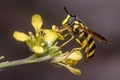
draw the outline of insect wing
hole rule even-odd
[[[82,27],[85,31],[93,35],[95,38],[96,39],[100,42],[104,43],[104,44],[108,42],[104,37],[97,33],[85,27]]]

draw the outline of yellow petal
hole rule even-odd
[[[62,66],[63,66],[69,70],[71,72],[76,75],[80,75],[81,73],[82,72],[78,69],[71,67],[71,66],[60,63],[57,63]]]
[[[13,37],[17,40],[23,42],[29,39],[29,36],[26,34],[22,32],[16,31],[13,33]]]
[[[57,32],[59,32],[59,28],[57,26],[53,25],[52,26],[52,30],[55,31],[58,36],[58,39],[63,40],[64,40],[64,37],[59,33]]]
[[[49,30],[47,31],[46,32],[46,33],[44,37],[44,39],[48,44],[50,46],[55,42],[58,37],[56,32]]]
[[[72,67],[68,65],[65,67],[71,72],[76,75],[80,75],[81,73],[82,72],[78,69]]]
[[[32,16],[32,21],[31,22],[37,34],[39,32],[43,23],[41,16],[38,14],[36,14]]]
[[[76,65],[78,62],[78,60],[76,60],[68,59],[64,61],[64,63],[69,65],[72,66]]]
[[[44,51],[43,47],[39,46],[38,47],[37,45],[32,48],[32,49],[35,53],[40,54],[44,53]]]
[[[70,54],[67,58],[68,59],[77,60],[81,60],[82,58],[82,53],[79,51],[74,51],[74,52]]]

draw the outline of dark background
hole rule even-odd
[[[101,44],[97,42],[96,43],[97,47],[96,51],[96,55],[88,62],[87,63],[82,61],[78,64],[77,68],[81,69],[82,71],[82,75],[78,76],[76,76],[72,74],[67,70],[63,68],[56,68],[44,62],[35,64],[23,65],[15,67],[10,68],[6,70],[0,72],[0,80],[120,80],[120,28],[120,0],[0,0],[0,55],[4,55],[5,56],[5,60],[15,60],[25,58],[32,54],[24,43],[18,42],[12,37],[13,32],[16,30],[21,31],[26,33],[29,31],[33,31],[33,29],[31,23],[31,16],[36,13],[38,13],[42,16],[44,23],[44,27],[50,28],[52,24],[54,24],[58,26],[62,26],[61,25],[62,20],[66,17],[66,14],[63,8],[65,6],[74,14],[84,21],[89,28],[99,33],[108,39],[109,43],[106,45]],[[76,47],[78,45],[73,45],[74,43],[75,42],[71,42],[70,46]],[[64,50],[66,50],[71,47],[64,47]]]

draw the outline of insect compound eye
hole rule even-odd
[[[69,18],[68,23],[70,25],[73,23],[76,18],[76,16],[73,16]]]

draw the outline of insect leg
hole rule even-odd
[[[83,49],[84,47],[80,41],[80,40],[76,38],[77,39],[75,39],[78,44],[80,44],[81,47],[77,48],[73,48],[67,55],[66,58],[75,51],[79,51]]]
[[[71,38],[62,44],[60,45],[60,49],[61,48],[67,44],[74,39],[74,36],[71,36]]]
[[[75,38],[76,42],[82,47],[77,48],[73,48],[70,52],[71,53],[74,51],[79,51],[83,49],[84,47],[79,39],[76,38],[76,40]]]

